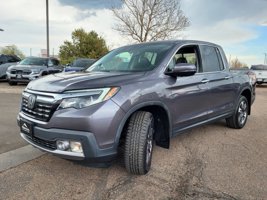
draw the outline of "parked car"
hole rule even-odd
[[[91,66],[96,60],[97,59],[95,59],[80,58],[75,60],[74,60],[69,66],[65,67],[64,72],[68,72],[73,71],[77,72],[82,71]]]
[[[16,65],[17,63],[18,62],[22,60],[18,57],[14,55],[7,55],[1,54],[0,57],[0,79],[6,79],[6,72],[9,66],[10,67],[12,65]]]
[[[14,62],[18,62],[22,60],[17,56],[15,55],[10,55],[0,54],[0,66],[2,64]]]
[[[30,82],[22,95],[21,109],[17,118],[22,138],[34,146],[42,150],[68,159],[83,160],[94,162],[107,162],[115,159],[119,148],[123,150],[125,166],[128,171],[134,174],[146,174],[150,169],[154,144],[168,149],[172,137],[194,127],[226,118],[227,127],[239,129],[244,127],[251,112],[251,106],[255,98],[255,88],[251,85],[249,75],[230,72],[225,54],[220,46],[207,42],[180,40],[136,44],[119,48],[112,51],[97,61],[84,72],[74,73],[63,73],[47,76]]]
[[[265,83],[267,83],[267,65],[253,65],[252,64],[251,69],[256,75],[256,80],[257,84],[260,84],[258,85]]]
[[[56,73],[61,72],[62,72],[62,68],[59,64],[59,60],[55,58],[51,58],[31,57],[27,57],[18,64],[18,65],[14,66],[10,66],[7,71],[7,78],[10,85],[16,85],[18,82],[27,83],[38,78],[38,77]]]

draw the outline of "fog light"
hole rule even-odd
[[[82,147],[81,142],[71,141],[70,144],[70,150],[73,152],[82,153],[83,151]]]
[[[64,141],[58,140],[57,143],[57,148],[58,150],[67,151],[70,147],[70,142],[68,141]]]

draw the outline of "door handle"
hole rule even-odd
[[[227,80],[231,78],[230,76],[226,76],[227,77],[223,78]]]
[[[210,81],[208,79],[204,79],[200,82],[203,83],[208,83]]]

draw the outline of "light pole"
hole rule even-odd
[[[47,44],[47,57],[51,56],[49,54],[49,5],[48,0],[46,0],[46,30]]]

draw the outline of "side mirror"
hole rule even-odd
[[[167,75],[175,77],[180,76],[190,76],[194,75],[197,71],[197,69],[195,65],[194,64],[182,63],[178,63],[180,64],[176,64],[173,69],[170,70],[164,73]]]

